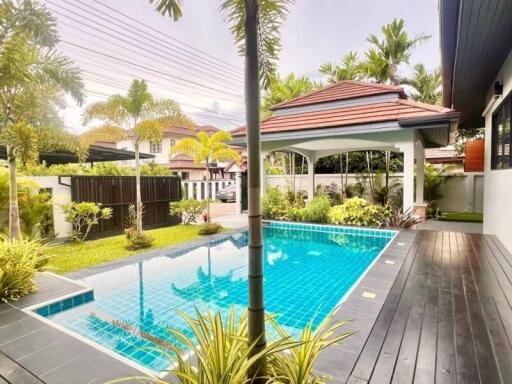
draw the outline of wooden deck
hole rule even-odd
[[[352,384],[379,383],[478,383],[485,384],[512,383],[512,257],[493,236],[444,232],[420,231],[396,279],[377,319],[352,370],[348,383]]]

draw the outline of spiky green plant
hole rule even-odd
[[[18,300],[19,298],[37,290],[35,282],[35,275],[38,270],[42,270],[47,263],[48,259],[44,252],[44,247],[37,240],[19,239],[11,239],[1,236],[0,239],[0,301],[6,302],[9,300]]]

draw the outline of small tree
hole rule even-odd
[[[71,238],[73,241],[80,242],[84,241],[88,235],[93,225],[97,225],[100,220],[106,220],[112,218],[112,208],[101,208],[101,205],[93,202],[71,202],[73,203],[66,204],[62,206],[62,210],[66,215],[65,220],[73,225],[73,230],[71,234]]]
[[[190,224],[194,222],[199,217],[204,213],[206,207],[207,201],[200,201],[193,199],[188,199],[170,203],[170,214],[173,215],[180,216],[183,224]]]
[[[186,138],[179,140],[171,150],[171,154],[180,153],[192,157],[197,165],[204,163],[207,171],[206,196],[207,194],[207,221],[210,222],[210,165],[212,161],[238,161],[240,157],[239,153],[225,144],[233,139],[228,132],[223,131],[219,131],[210,136],[206,133],[202,131],[197,134],[197,138]]]

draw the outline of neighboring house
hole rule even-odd
[[[440,0],[440,30],[442,58],[443,90],[443,103],[445,107],[452,107],[461,113],[459,128],[470,127],[485,127],[484,182],[484,233],[495,234],[508,249],[512,251],[511,221],[512,203],[512,156],[510,151],[512,110],[512,1],[488,0],[484,2],[474,1]]]
[[[425,148],[434,148],[448,145],[458,122],[458,113],[452,109],[416,102],[408,99],[402,87],[354,81],[342,81],[325,88],[277,105],[272,108],[273,115],[261,122],[261,135],[262,169],[264,155],[277,150],[299,153],[306,157],[308,171],[306,183],[308,199],[314,195],[315,185],[314,163],[321,158],[342,152],[372,150],[386,150],[402,152],[404,156],[403,184],[404,188],[403,201],[405,208],[415,207],[424,211],[423,185]],[[246,133],[245,126],[232,131],[236,145],[246,145]],[[422,165],[416,168],[415,163]]]
[[[195,137],[199,131],[203,131],[211,135],[221,129],[208,125],[202,126],[196,126],[194,130],[183,127],[169,127],[165,129],[161,140],[155,141],[142,141],[140,144],[140,151],[154,155],[155,157],[153,161],[157,164],[168,167],[173,172],[180,175],[183,179],[202,180],[206,178],[206,167],[202,164],[198,165],[194,163],[193,159],[187,156],[179,154],[170,155],[171,148],[181,139],[187,137]],[[211,169],[212,178],[223,178],[224,174],[223,172],[225,164],[212,164]],[[127,139],[117,142],[117,148],[131,150],[133,150],[133,142]],[[124,162],[124,165],[134,166],[133,161],[129,162]]]
[[[448,147],[434,148],[429,148],[425,150],[425,161],[432,164],[439,164],[443,165],[450,164],[456,164],[462,166],[465,158],[464,154],[460,154],[453,146],[446,146]]]

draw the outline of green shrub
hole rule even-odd
[[[37,271],[42,270],[48,261],[48,257],[44,253],[44,248],[38,241],[25,239],[19,240],[12,240],[2,237],[0,240],[0,301],[16,300],[27,294],[37,290],[34,279]]]
[[[188,199],[170,203],[170,214],[180,216],[183,224],[189,224],[195,222],[197,218],[201,216],[204,212],[206,208],[207,202],[206,200],[200,201],[193,199]]]
[[[330,204],[330,198],[326,195],[320,195],[313,198],[305,207],[301,209],[301,219],[302,221],[318,223],[328,223],[328,215],[331,207]]]
[[[362,226],[381,226],[389,216],[390,214],[389,208],[383,207],[379,205],[374,205],[370,204],[364,199],[356,197],[345,201],[344,204],[332,207],[328,215],[330,222],[334,224],[342,224]]]
[[[131,250],[136,250],[148,248],[152,246],[154,239],[153,237],[144,232],[138,232],[135,228],[131,227],[125,230],[127,240],[127,244],[126,249]]]
[[[216,223],[205,223],[200,226],[199,232],[198,230],[199,235],[209,235],[217,233],[221,231],[222,230],[222,226],[220,224]]]
[[[362,197],[364,194],[365,190],[365,186],[362,182],[358,181],[358,182],[351,184],[347,185],[345,188],[345,193],[348,199],[349,198],[358,197]]]
[[[267,219],[271,219],[282,220],[287,218],[287,212],[290,207],[290,205],[284,194],[280,191],[278,187],[268,187],[262,201],[262,212],[263,218]]]
[[[112,218],[112,208],[101,208],[101,205],[93,202],[71,202],[62,206],[62,209],[65,214],[65,221],[70,222],[73,226],[73,230],[71,234],[71,240],[79,242],[84,241],[89,233],[93,225],[97,225],[100,220],[106,220]]]

